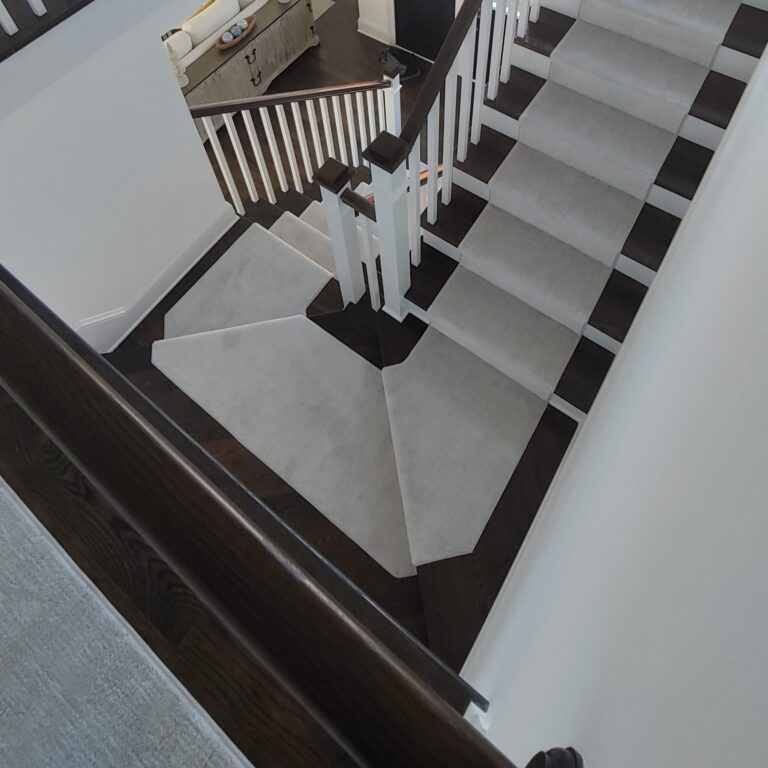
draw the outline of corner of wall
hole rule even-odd
[[[225,208],[196,240],[128,306],[117,308],[82,320],[76,324],[76,332],[100,353],[112,351],[121,343],[159,302],[239,219],[229,204],[225,204]]]

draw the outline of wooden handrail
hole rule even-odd
[[[355,211],[374,222],[376,221],[376,211],[374,202],[351,189],[347,189],[342,192],[341,197],[342,201],[344,202]]]
[[[352,83],[341,85],[273,94],[267,94],[257,97],[194,106],[190,107],[190,113],[195,118],[209,117],[238,112],[247,110],[315,100],[332,97],[372,91],[385,90],[391,86],[391,82],[387,80]]]
[[[273,665],[345,745],[368,766],[514,767],[486,740],[314,578],[261,521],[250,516],[196,464],[206,455],[108,364],[11,275],[0,266],[0,383],[131,525],[143,535],[252,652]]]
[[[407,120],[399,136],[407,146],[406,154],[414,146],[427,120],[430,110],[441,92],[451,69],[476,18],[483,0],[465,0],[452,25],[436,59],[430,70]]]

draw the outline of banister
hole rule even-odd
[[[376,222],[376,214],[375,205],[373,201],[350,189],[342,191],[341,199],[351,208],[371,221]]]
[[[203,105],[190,106],[190,113],[195,118],[210,117],[248,110],[315,100],[332,97],[382,90],[391,87],[391,83],[388,79],[380,81],[368,81],[282,93],[268,94],[252,98],[219,102]]]
[[[195,460],[206,455],[5,269],[0,268],[0,383],[117,509],[177,571],[250,650],[276,667],[341,741],[369,765],[513,768],[510,762],[439,696],[311,575],[267,526],[241,509],[234,494],[201,471]]]
[[[406,154],[414,146],[426,122],[433,104],[442,90],[451,68],[459,54],[469,31],[474,24],[483,0],[465,0],[452,25],[436,59],[429,72],[399,137],[407,144]]]

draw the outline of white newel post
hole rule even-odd
[[[401,94],[402,87],[399,73],[391,77],[385,71],[384,79],[390,82],[390,87],[385,90],[386,120],[386,130],[394,135],[399,136],[402,129],[401,100]]]
[[[410,286],[410,248],[407,192],[408,188],[407,159],[410,147],[401,139],[386,132],[378,136],[366,152],[366,157],[371,163],[372,181],[371,186],[374,196],[379,236],[382,278],[384,291],[384,310],[398,321],[403,321],[407,313],[404,306],[405,295]]]
[[[365,294],[365,283],[358,239],[355,212],[341,200],[342,193],[351,186],[352,170],[331,157],[316,174],[316,179],[321,188],[322,201],[332,246],[337,277],[339,281],[344,305],[358,302]]]

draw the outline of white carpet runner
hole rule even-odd
[[[738,0],[583,0],[580,17],[552,55],[551,76],[519,120],[520,139],[489,182],[489,203],[459,247],[460,264],[428,311],[432,325],[404,363],[379,371],[300,315],[335,271],[322,206],[313,202],[299,218],[287,213],[267,232],[254,226],[167,316],[166,336],[192,335],[155,344],[153,361],[172,380],[393,575],[412,575],[415,565],[472,552],[574,350],[739,4]]]

